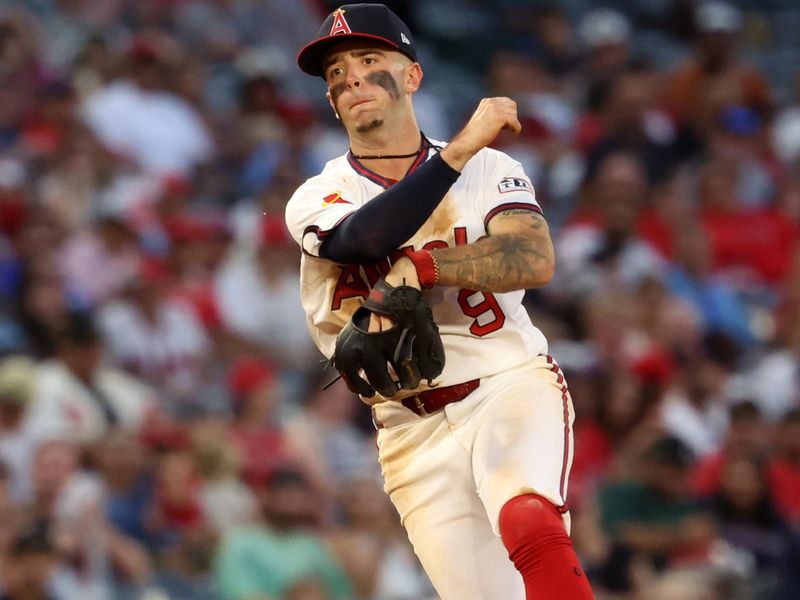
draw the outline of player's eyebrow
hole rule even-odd
[[[377,54],[381,56],[385,56],[384,52],[376,48],[369,48],[365,49],[358,49],[339,53],[326,59],[322,64],[323,71],[327,70],[330,66],[336,62],[336,56],[343,54],[349,54],[355,57],[362,57],[371,54]]]

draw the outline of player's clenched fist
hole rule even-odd
[[[460,171],[468,160],[481,149],[489,145],[503,129],[509,129],[519,134],[521,127],[517,113],[517,105],[515,101],[506,97],[483,98],[477,108],[464,128],[457,134],[446,148],[441,153],[443,159],[453,168]]]

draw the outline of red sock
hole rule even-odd
[[[523,576],[527,600],[588,600],[593,598],[591,588],[578,560],[558,509],[549,501],[535,494],[527,494],[513,498],[504,505],[498,517],[502,541],[508,550],[510,558],[517,569]]]

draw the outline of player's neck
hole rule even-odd
[[[350,135],[350,148],[353,156],[367,168],[385,177],[397,180],[402,179],[423,149],[422,135],[413,116],[410,121],[396,127],[391,127],[386,123],[382,127],[363,134],[356,132]]]

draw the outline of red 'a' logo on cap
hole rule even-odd
[[[333,12],[332,14],[334,18],[332,26],[329,35],[332,36],[353,33],[344,16],[345,10],[340,8]]]

